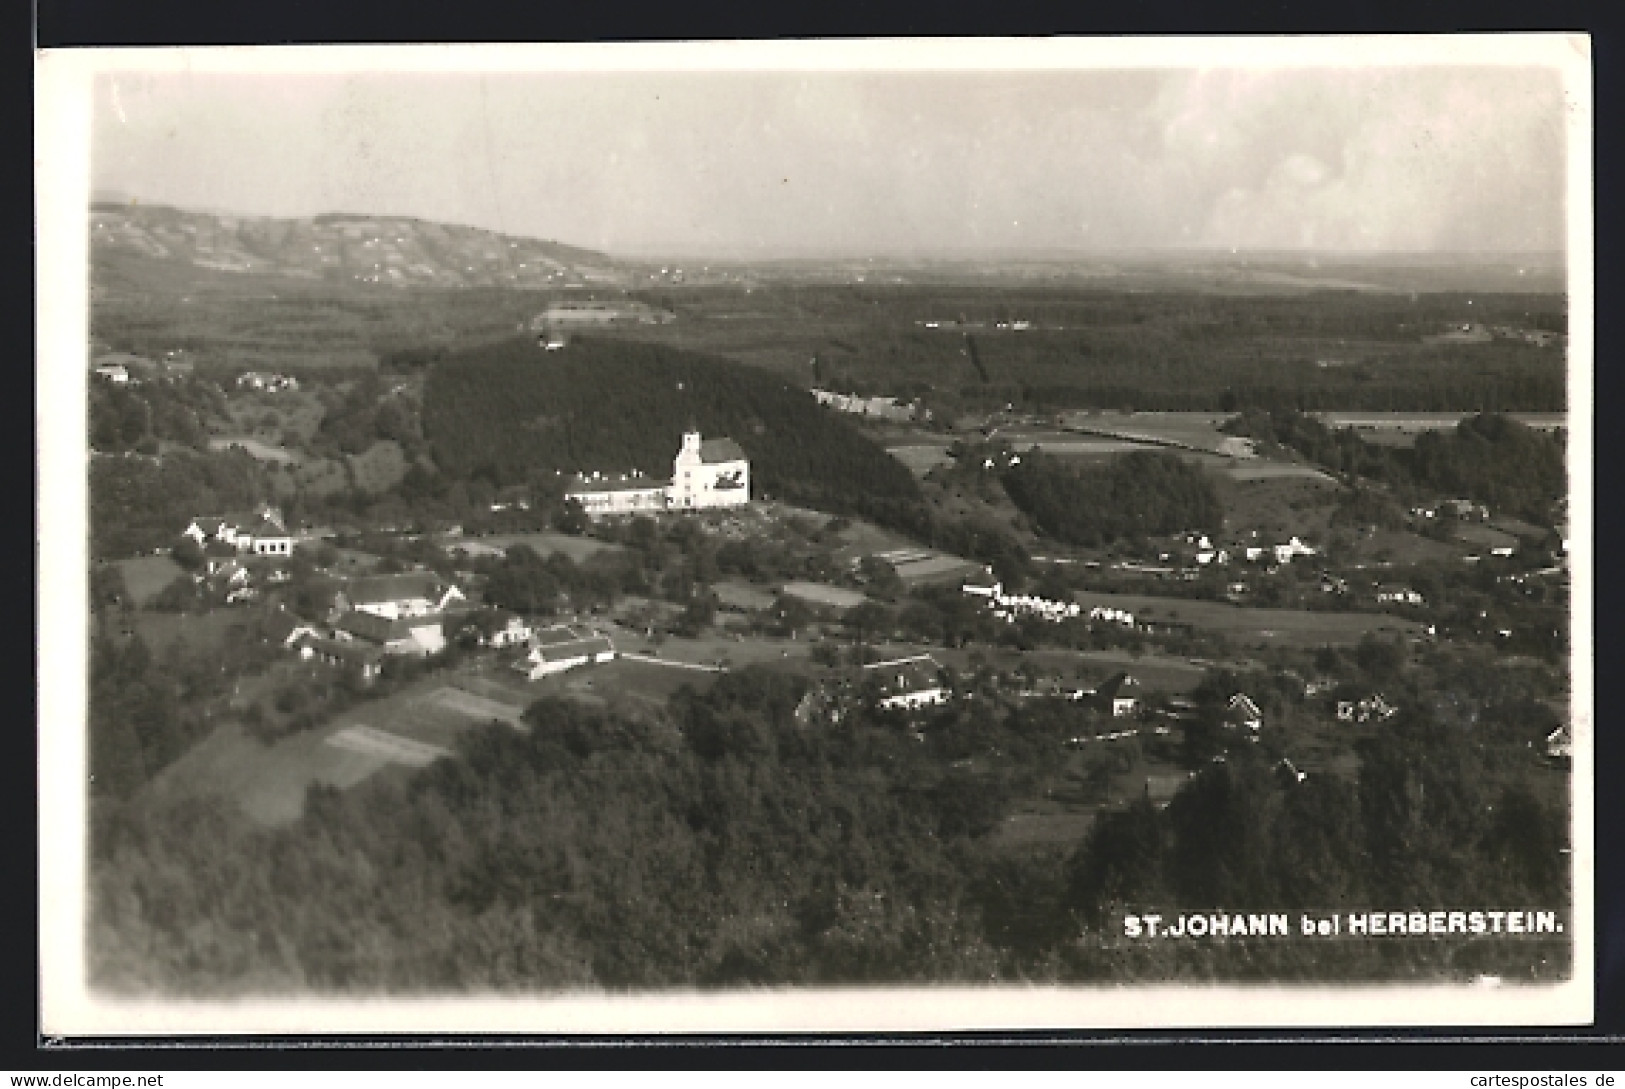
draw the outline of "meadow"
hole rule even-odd
[[[1243,607],[1224,603],[1132,594],[1080,591],[1074,595],[1082,608],[1104,607],[1129,610],[1138,621],[1187,622],[1198,631],[1219,634],[1247,646],[1353,646],[1368,634],[1422,636],[1423,625],[1382,613],[1350,613]]]

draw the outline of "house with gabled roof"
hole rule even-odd
[[[382,653],[421,656],[437,653],[445,648],[444,615],[439,613],[388,618],[362,611],[352,611],[341,614],[333,623],[335,635],[340,641],[364,642],[378,648]]]
[[[878,680],[881,694],[877,705],[882,708],[910,710],[923,706],[940,704],[947,701],[949,693],[943,678],[941,665],[928,653],[908,657],[868,664],[862,667],[863,681]]]
[[[1572,758],[1572,731],[1569,724],[1563,723],[1548,733],[1545,739],[1545,753],[1548,759],[1558,762],[1566,762]]]
[[[237,550],[264,555],[290,555],[293,548],[293,538],[287,531],[280,512],[275,507],[263,505],[256,510],[244,514],[222,516],[212,515],[195,517],[182,532],[182,536],[192,538],[201,548],[214,544],[229,546]]]
[[[430,571],[357,577],[350,579],[339,589],[335,607],[340,611],[359,611],[389,620],[442,613],[467,600],[461,589]]]
[[[534,631],[530,637],[531,651],[524,659],[515,664],[515,668],[533,680],[588,664],[612,662],[617,655],[613,643],[607,635],[563,624],[559,624]]]
[[[378,676],[382,668],[383,651],[377,647],[367,643],[330,639],[313,636],[303,636],[297,644],[301,658],[337,667],[355,669],[364,681],[370,681]]]
[[[1263,724],[1263,715],[1256,703],[1243,693],[1237,692],[1232,696],[1227,705],[1225,715],[1225,725],[1233,727],[1244,727],[1253,731],[1259,730]]]

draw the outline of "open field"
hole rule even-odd
[[[1226,453],[1241,449],[1231,436],[1224,435],[1217,429],[1232,415],[1227,413],[1187,412],[1140,412],[1132,413],[1093,411],[1064,413],[1062,419],[1069,430],[1106,436],[1129,441],[1139,440],[1153,444],[1174,444],[1217,453]]]
[[[1458,540],[1477,547],[1486,549],[1497,548],[1515,548],[1519,543],[1518,538],[1511,533],[1496,529],[1488,525],[1464,524],[1455,530],[1454,536]]]
[[[1237,459],[1221,471],[1231,479],[1241,482],[1286,479],[1306,479],[1335,484],[1335,479],[1326,472],[1307,464],[1262,458],[1250,459]]]
[[[130,596],[137,605],[144,605],[183,574],[182,569],[167,555],[157,556],[142,556],[116,561],[115,566],[119,568]]]
[[[302,813],[306,789],[315,782],[343,789],[362,781],[390,763],[388,755],[327,744],[327,739],[340,731],[336,726],[296,735],[266,747],[236,724],[222,725],[153,780],[140,797],[145,804],[162,807],[189,796],[215,795],[233,799],[246,814],[263,825],[292,823]]]
[[[306,790],[314,782],[345,789],[390,766],[419,768],[455,750],[456,736],[468,728],[500,720],[521,728],[525,697],[491,698],[508,694],[507,687],[480,685],[478,678],[439,673],[384,699],[360,703],[318,728],[265,745],[237,724],[224,724],[154,779],[144,796],[150,804],[163,805],[188,795],[215,794],[235,799],[246,814],[262,824],[273,825],[294,821],[301,814]]]
[[[942,443],[914,443],[910,442],[887,447],[887,452],[902,463],[914,474],[922,477],[937,467],[951,464],[953,459],[949,456],[947,445]]]
[[[989,837],[990,844],[1001,850],[1028,850],[1038,848],[1062,847],[1069,848],[1081,844],[1094,820],[1099,807],[1089,806],[1052,813],[1014,813],[1006,816]]]
[[[1353,645],[1369,633],[1421,636],[1424,628],[1418,623],[1379,613],[1348,613],[1242,607],[1219,602],[1189,600],[1145,595],[1080,591],[1073,596],[1083,608],[1106,607],[1129,610],[1139,620],[1177,621],[1191,624],[1197,630],[1217,633],[1240,642],[1253,645],[1315,646],[1324,645]]]
[[[675,692],[686,685],[702,692],[715,681],[719,673],[643,660],[618,657],[614,662],[585,666],[523,684],[533,700],[548,697],[567,697],[597,704],[607,703],[611,697],[627,697],[662,707]]]
[[[601,552],[620,550],[621,546],[589,537],[581,537],[552,532],[533,532],[529,533],[496,534],[468,537],[447,538],[442,542],[447,549],[465,548],[472,554],[491,553],[519,545],[525,545],[544,557],[560,552],[578,563]]]
[[[173,644],[179,644],[186,653],[218,646],[224,641],[228,629],[246,627],[248,622],[246,613],[228,608],[195,615],[172,613],[143,612],[132,618],[130,629],[141,638],[155,655],[164,652]]]

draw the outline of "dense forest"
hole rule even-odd
[[[1563,814],[1498,773],[1524,746],[1515,729],[1485,725],[1469,737],[1416,711],[1378,729],[1364,746],[1358,778],[1283,776],[1252,746],[1199,773],[1165,810],[1143,803],[1104,812],[1082,841],[1019,854],[994,847],[989,834],[1084,711],[1068,700],[1033,701],[1017,712],[995,700],[957,701],[927,720],[924,745],[871,709],[811,730],[792,715],[806,681],[758,668],[724,676],[705,694],[679,693],[667,712],[598,710],[546,700],[527,711],[528,733],[497,726],[465,734],[461,755],[414,774],[388,774],[345,793],[313,788],[302,820],[279,830],[256,829],[225,803],[190,802],[164,812],[133,807],[101,813],[93,834],[91,966],[103,986],[217,994],[312,988],[350,993],[886,983],[1183,979],[1406,978],[1414,974],[1566,972],[1562,942],[1251,942],[1125,947],[1113,938],[1113,912],[1123,903],[1208,910],[1566,904]]]
[[[1469,498],[1486,504],[1494,511],[1550,526],[1554,515],[1553,498],[1567,493],[1564,435],[1534,430],[1505,415],[1482,414],[1464,419],[1454,430],[1422,432],[1412,448],[1381,446],[1365,442],[1353,429],[1332,430],[1315,418],[1292,412],[1268,412],[1250,408],[1226,424],[1224,430],[1295,450],[1308,459],[1335,472],[1354,475],[1433,498]]]
[[[806,393],[768,374],[714,357],[635,342],[582,338],[562,352],[544,353],[527,337],[447,357],[432,368],[426,389],[421,423],[439,469],[453,479],[485,479],[498,486],[523,482],[538,470],[628,472],[636,469],[659,481],[668,480],[683,430],[693,425],[709,436],[734,438],[750,456],[754,493],[832,511],[886,517],[888,511],[918,506],[922,497],[908,470],[848,421],[819,407]]]
[[[1467,321],[1514,330],[1563,332],[1567,321],[1562,296],[1520,293],[1318,291],[1241,294],[1156,288],[1137,292],[1071,285],[1048,288],[1027,284],[819,285],[776,283],[755,291],[747,302],[721,289],[657,293],[659,304],[677,311],[679,322],[651,336],[770,367],[792,380],[862,393],[921,398],[940,417],[1012,406],[1034,412],[1081,408],[1228,411],[1242,404],[1293,410],[1562,411],[1566,402],[1566,353],[1508,336],[1481,343],[1424,340]],[[733,321],[709,320],[720,309]]]
[[[1200,468],[1171,453],[1139,451],[1112,458],[1099,465],[1083,464],[1033,451],[1005,469],[1000,479],[1011,499],[1041,534],[1085,547],[1098,547],[1120,539],[1198,530],[1217,531],[1223,520],[1223,506],[1211,478]]]
[[[89,466],[91,554],[101,557],[121,557],[172,545],[192,518],[212,514],[226,514],[247,509],[271,494],[263,467],[247,454],[236,450],[219,454],[202,454],[180,451],[159,459],[138,455],[93,457]]]

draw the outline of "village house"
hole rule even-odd
[[[981,574],[967,577],[962,583],[961,590],[965,595],[989,599],[996,599],[1003,591],[1002,583],[987,569]]]
[[[911,710],[923,706],[941,704],[947,701],[949,693],[942,680],[942,668],[930,654],[919,654],[914,656],[864,665],[862,672],[863,680],[879,681],[881,695],[877,703],[880,708]]]
[[[421,615],[386,618],[369,612],[351,611],[343,614],[334,621],[335,638],[340,642],[357,641],[369,644],[388,654],[424,657],[444,650],[447,642],[444,630],[445,616],[441,614]]]
[[[236,383],[238,388],[262,392],[293,392],[298,390],[299,386],[297,379],[282,374],[253,371],[249,371],[239,376]]]
[[[269,617],[263,630],[265,639],[269,642],[279,644],[285,648],[295,648],[303,639],[319,637],[320,633],[315,625],[306,622],[284,607],[279,609]]]
[[[190,538],[205,549],[212,544],[227,546],[241,552],[252,552],[258,555],[292,555],[294,539],[288,532],[280,512],[274,507],[264,505],[252,513],[233,516],[201,516],[193,519],[182,532],[181,536]]]
[[[500,625],[483,638],[484,644],[496,648],[500,648],[525,645],[531,640],[533,632],[528,623],[520,616],[510,613],[503,613],[497,618]]]
[[[1081,614],[1081,606],[1075,602],[1062,602],[1035,595],[1008,595],[1001,593],[989,600],[993,613],[996,617],[1012,623],[1020,619],[1032,617],[1053,623],[1059,623],[1065,620],[1076,618]]]
[[[115,363],[101,363],[94,368],[95,375],[102,380],[110,383],[120,385],[129,384],[131,380],[128,370],[123,364]]]
[[[335,608],[338,612],[357,611],[388,620],[442,613],[467,598],[457,586],[445,582],[431,572],[412,572],[397,574],[360,577],[349,580],[339,590],[335,600]]]
[[[1228,727],[1242,727],[1255,732],[1263,727],[1263,715],[1257,704],[1242,692],[1233,694],[1227,705],[1223,723]]]
[[[532,649],[526,658],[515,664],[515,668],[533,680],[588,664],[611,662],[617,655],[610,637],[602,634],[561,624],[534,631],[530,639]]]
[[[355,669],[363,681],[371,681],[381,673],[382,651],[375,647],[366,644],[328,639],[312,636],[303,636],[298,644],[300,657],[306,660],[312,660],[335,667]]]
[[[1079,690],[1072,695],[1073,699],[1107,712],[1115,718],[1133,715],[1138,707],[1138,699],[1131,692],[1140,685],[1135,678],[1125,672],[1118,672],[1093,689]]]
[[[1357,700],[1339,700],[1336,706],[1336,717],[1338,721],[1364,724],[1374,720],[1379,721],[1386,720],[1396,714],[1398,709],[1389,704],[1379,692],[1370,697]]]
[[[1545,739],[1545,753],[1548,759],[1555,761],[1566,762],[1572,759],[1572,732],[1570,726],[1565,723],[1548,733]]]
[[[730,438],[704,439],[697,430],[684,432],[669,482],[660,482],[633,474],[611,479],[595,473],[588,477],[577,477],[567,489],[564,497],[578,501],[590,518],[668,510],[697,510],[744,506],[750,501],[749,462],[742,448]]]

